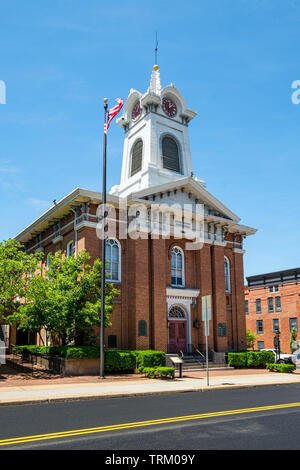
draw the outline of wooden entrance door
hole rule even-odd
[[[169,326],[169,352],[172,353],[176,353],[180,351],[185,352],[186,352],[187,340],[186,341],[187,336],[186,327],[187,322],[185,321],[170,321]]]

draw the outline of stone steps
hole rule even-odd
[[[200,356],[196,357],[188,353],[187,353],[181,358],[183,359],[182,370],[185,371],[198,371],[205,370],[206,368],[206,363],[205,358],[201,358],[204,360],[199,360]],[[210,360],[208,364],[209,369],[217,369],[224,370],[229,368],[230,367],[226,364],[214,362]],[[167,362],[170,367],[173,367],[173,364],[170,359],[172,355],[170,353]]]

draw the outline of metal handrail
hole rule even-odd
[[[202,363],[203,367],[204,365],[204,363],[206,359],[204,355],[199,351],[199,349],[192,344],[189,346],[191,346],[193,351],[192,353],[197,361]],[[201,357],[199,358],[195,357],[195,353],[196,354]]]
[[[205,360],[205,356],[196,348],[196,352]]]

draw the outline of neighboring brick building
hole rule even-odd
[[[112,317],[112,327],[105,330],[105,346],[126,349],[159,349],[173,352],[178,350],[187,351],[197,348],[204,350],[205,340],[202,321],[201,296],[212,295],[212,317],[210,328],[209,346],[211,350],[220,351],[246,349],[243,270],[243,239],[257,230],[239,224],[240,219],[206,190],[205,181],[193,177],[188,130],[188,124],[197,114],[188,109],[183,97],[173,84],[161,89],[158,67],[154,66],[150,87],[144,95],[132,89],[124,107],[123,116],[116,121],[125,131],[123,162],[121,184],[112,188],[108,201],[111,206],[108,217],[112,226],[116,225],[116,233],[108,236],[107,246],[108,270],[108,280],[115,283],[121,292],[116,300]],[[45,270],[48,254],[61,250],[68,256],[85,248],[94,259],[101,256],[100,242],[96,230],[99,220],[96,210],[102,199],[102,194],[82,189],[76,189],[39,218],[17,236],[30,253],[40,250],[45,252]],[[196,218],[199,205],[203,208],[203,247],[188,249],[187,244],[199,237]],[[132,236],[139,231],[141,237],[124,236],[124,231],[127,227]],[[177,213],[186,205],[184,216]],[[165,236],[169,229],[171,236]]]
[[[300,319],[300,268],[296,268],[287,270],[247,277],[248,286],[245,287],[245,294],[246,326],[253,333],[257,334],[258,338],[256,344],[257,349],[274,349],[274,338],[276,331],[280,331],[281,350],[285,353],[290,353],[290,348],[289,344],[292,328],[296,326],[297,332]]]

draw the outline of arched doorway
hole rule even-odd
[[[184,310],[179,306],[173,305],[169,310],[168,314],[169,336],[168,352],[170,353],[187,352],[187,316]]]

